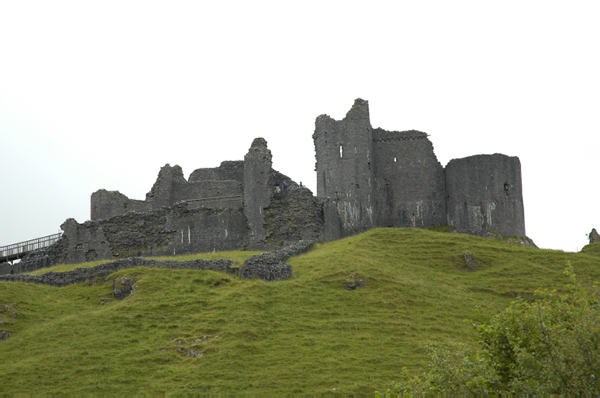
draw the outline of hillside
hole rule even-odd
[[[472,236],[415,229],[378,229],[346,239],[318,245],[308,253],[289,259],[295,273],[289,280],[269,283],[258,280],[241,280],[216,271],[169,270],[141,268],[119,271],[103,283],[73,285],[61,288],[21,283],[0,283],[0,329],[12,334],[0,343],[0,392],[71,393],[201,393],[205,392],[286,393],[371,393],[386,386],[405,367],[416,372],[424,363],[424,344],[429,341],[447,342],[456,341],[472,344],[473,331],[466,320],[478,317],[477,307],[487,316],[498,312],[517,296],[530,297],[537,287],[563,287],[567,280],[561,274],[569,260],[579,277],[590,276],[600,281],[600,257],[588,254],[535,249]],[[114,281],[133,276],[137,290],[129,297],[119,301],[113,297]],[[468,271],[464,258],[466,252],[474,254],[479,264],[477,271]],[[344,286],[362,279],[367,285],[348,291]]]

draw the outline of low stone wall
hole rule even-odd
[[[292,274],[292,267],[284,262],[290,257],[308,252],[314,243],[307,241],[301,241],[274,252],[255,255],[247,259],[243,267],[239,269],[232,267],[233,261],[224,259],[216,260],[162,261],[154,260],[138,257],[133,257],[99,265],[88,268],[77,268],[71,271],[61,272],[50,272],[40,275],[19,274],[13,275],[0,275],[0,282],[20,282],[46,284],[59,287],[93,280],[95,278],[105,277],[120,270],[139,267],[154,268],[204,270],[215,270],[233,274],[239,273],[242,279],[258,278],[267,281],[284,280],[289,278]]]
[[[103,264],[88,268],[77,268],[73,271],[61,272],[50,272],[40,275],[30,275],[26,274],[12,275],[0,275],[0,281],[13,282],[18,282],[37,283],[60,287],[78,283],[83,283],[94,278],[105,277],[120,270],[139,267],[154,268],[179,269],[206,270],[217,270],[232,274],[236,273],[236,268],[232,268],[233,261],[224,259],[218,260],[164,261],[152,260],[144,258],[139,258],[134,257]]]
[[[244,264],[239,270],[239,274],[242,279],[249,279],[256,278],[268,281],[276,281],[288,279],[292,275],[293,271],[291,265],[284,263],[288,258],[295,255],[299,255],[308,251],[312,248],[313,243],[309,241],[300,241],[273,252],[267,253],[263,253],[251,257],[246,260]]]

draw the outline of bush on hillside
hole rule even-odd
[[[536,291],[536,300],[530,302],[519,299],[503,311],[486,322],[473,325],[477,330],[481,351],[471,352],[463,345],[455,345],[451,347],[429,346],[429,356],[428,371],[421,376],[411,377],[404,371],[399,382],[391,384],[387,394],[408,393],[536,393],[569,394],[597,393],[600,389],[600,284],[589,281],[578,281],[569,264],[564,273],[570,278],[567,295],[545,289]]]

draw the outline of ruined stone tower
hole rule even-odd
[[[266,235],[264,215],[264,209],[269,205],[272,192],[269,182],[272,163],[272,156],[271,152],[267,147],[266,141],[262,138],[256,138],[253,142],[249,150],[244,159],[244,212],[246,216],[249,230],[248,239],[248,247],[252,249],[263,246]]]
[[[325,235],[327,240],[351,235],[373,227],[421,227],[449,225],[457,231],[478,234],[493,232],[508,236],[525,236],[520,164],[519,158],[502,155],[479,155],[463,159],[452,160],[445,169],[438,161],[433,150],[433,146],[426,133],[413,130],[400,132],[371,128],[367,101],[357,99],[343,120],[337,121],[324,114],[316,118],[314,140],[316,153],[317,195],[324,203]]]
[[[339,219],[339,229],[341,236],[345,236],[369,229],[375,225],[372,202],[373,198],[372,129],[369,118],[368,102],[358,99],[342,121],[337,121],[324,114],[317,118],[313,137],[316,149],[317,196],[328,199],[331,210],[336,212]]]
[[[500,154],[492,155],[477,155],[465,158],[451,160],[446,167],[446,177],[448,224],[460,232],[479,234],[483,232],[490,231],[506,236],[525,236],[524,210],[522,196],[521,167],[518,157],[511,157]]]

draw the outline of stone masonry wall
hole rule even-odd
[[[214,251],[239,250],[243,249],[246,232],[246,221],[241,207],[225,209],[201,208],[189,209],[184,203],[171,207],[164,207],[157,211],[146,213],[130,213],[105,220],[87,222],[80,224],[72,219],[68,220],[61,226],[69,243],[67,252],[69,264],[104,259],[114,259],[135,256],[175,255]]]
[[[133,212],[147,212],[158,210],[164,206],[171,206],[180,201],[222,197],[239,196],[243,195],[242,179],[239,172],[243,172],[243,161],[237,162],[223,162],[220,168],[206,169],[199,169],[193,172],[194,179],[190,178],[190,182],[185,180],[181,167],[177,165],[172,167],[168,164],[162,167],[155,183],[144,201],[130,199],[126,196],[116,191],[99,190],[93,193],[91,199],[91,220],[95,221],[108,219],[115,216]]]
[[[306,188],[297,188],[291,190],[287,196],[280,196],[271,201],[270,206],[265,209],[265,215],[266,241],[267,245],[272,245],[283,246],[292,244],[301,240],[315,242],[323,240],[324,217],[322,204],[315,198],[310,190]]]
[[[373,181],[372,156],[372,130],[369,119],[368,102],[358,99],[342,121],[336,121],[325,114],[320,116],[316,119],[314,137],[316,151],[317,195],[332,201],[341,223],[341,235],[346,236],[370,229],[374,226],[374,218],[372,200]]]
[[[133,211],[142,212],[150,210],[150,206],[144,201],[131,199],[117,191],[109,191],[102,189],[93,193],[91,197],[91,220],[97,220],[106,219]]]
[[[146,196],[146,202],[150,204],[150,210],[157,210],[165,206],[172,206],[178,199],[176,196],[175,192],[181,192],[188,184],[184,177],[183,172],[180,166],[176,165],[172,167],[168,164],[167,164],[161,168],[157,179],[153,186]]]
[[[317,198],[309,190],[300,187],[287,176],[272,169],[272,154],[263,138],[255,138],[243,161],[225,161],[218,168],[196,169],[187,181],[180,166],[164,165],[145,201],[131,200],[121,193],[98,190],[91,197],[91,221],[80,224],[71,219],[63,223],[64,236],[56,245],[25,257],[18,267],[0,264],[0,273],[35,269],[63,262],[71,263],[146,255],[171,255],[219,250],[270,249],[299,240],[328,241],[355,234],[376,227],[423,227],[448,224],[456,231],[482,235],[493,233],[509,236],[525,236],[520,162],[518,158],[504,155],[478,155],[450,161],[445,169],[438,162],[427,134],[417,131],[397,132],[371,128],[368,103],[358,98],[343,120],[337,121],[326,115],[317,117],[313,136],[316,152]],[[288,195],[277,194],[274,188],[285,180],[289,186]]]
[[[506,236],[525,236],[524,211],[522,195],[521,170],[519,158],[499,154],[492,155],[477,155],[461,159],[450,160],[446,168],[446,180],[448,224],[460,232],[480,234],[490,231]]]
[[[374,226],[387,227],[423,227],[449,224],[458,231],[482,235],[488,231],[510,236],[525,236],[520,164],[518,158],[501,155],[480,155],[451,161],[444,170],[433,152],[433,147],[426,134],[418,131],[394,132],[370,128],[368,102],[358,99],[344,119],[338,122],[326,115],[317,116],[313,137],[316,151],[317,195],[322,202],[324,214],[324,238],[330,240],[357,233]]]
[[[215,168],[203,168],[193,171],[190,175],[188,180],[190,183],[202,181],[215,180],[221,181],[224,180],[231,180],[236,181],[242,184],[244,180],[244,161],[223,161],[219,167]]]
[[[266,141],[262,138],[256,138],[253,142],[249,150],[244,159],[244,211],[248,224],[248,248],[253,249],[261,249],[265,247],[266,231],[264,227],[265,222],[264,217],[264,209],[269,206],[274,191],[269,182],[271,173],[272,159],[271,151],[267,147]]]
[[[426,133],[416,131],[396,132],[390,132],[376,128],[373,132],[373,159],[375,180],[374,197],[374,202],[376,225],[382,227],[427,227],[433,225],[445,225],[446,221],[444,168],[438,161],[433,151],[433,146]]]

